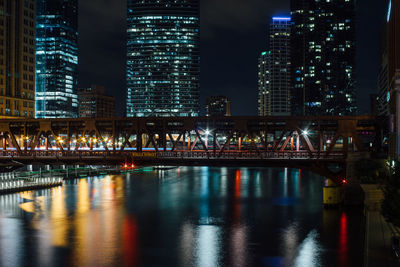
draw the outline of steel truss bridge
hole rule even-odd
[[[382,133],[381,121],[374,117],[364,116],[322,117],[176,117],[160,118],[156,117],[136,118],[84,119],[17,119],[0,121],[0,164],[4,167],[38,163],[47,164],[120,164],[127,163],[175,165],[213,165],[280,166],[309,169],[326,176],[336,177],[343,176],[348,154],[366,152],[377,153],[382,151]],[[328,166],[332,164],[342,165],[341,172],[332,172]]]

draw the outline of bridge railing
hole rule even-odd
[[[150,153],[141,153],[129,151],[89,151],[91,150],[83,151],[77,150],[67,151],[58,151],[45,150],[41,151],[24,151],[20,152],[14,151],[0,151],[0,158],[13,158],[26,157],[39,158],[43,157],[47,158],[51,157],[60,159],[64,157],[66,158],[73,157],[82,158],[89,157],[96,158],[119,157],[124,157],[139,158],[148,157],[164,159],[211,159],[215,158],[222,159],[278,159],[291,160],[289,159],[299,160],[336,159],[344,159],[347,155],[342,152],[330,152],[332,153],[322,152],[294,151],[282,151],[278,152],[270,151],[261,151],[257,152],[251,151],[218,152],[210,151],[162,151]]]
[[[158,152],[157,156],[161,158],[169,159],[168,158],[176,159],[174,158],[189,159],[217,158],[220,159],[282,159],[286,160],[295,159],[303,159],[307,160],[314,159],[321,159],[325,158],[334,159],[343,159],[346,157],[344,153],[338,152],[333,153],[319,152],[296,151],[278,152],[225,152],[221,153],[217,152],[195,152]]]

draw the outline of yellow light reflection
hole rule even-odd
[[[21,198],[28,200],[34,200],[34,195],[33,191],[24,191],[26,192],[21,192],[20,195]]]
[[[117,209],[115,201],[115,189],[117,188],[117,191],[121,192],[123,184],[119,176],[120,180],[117,182],[117,186],[116,185],[110,175],[103,180],[102,192],[103,194],[102,199],[104,200],[102,203],[102,214],[101,218],[102,224],[102,234],[103,238],[102,242],[103,246],[102,247],[103,262],[106,266],[112,263],[117,252],[117,245],[119,235],[118,234],[120,227],[117,222],[118,218]]]
[[[90,264],[87,249],[90,245],[89,240],[89,234],[88,232],[90,224],[88,218],[87,212],[89,211],[90,207],[89,191],[89,187],[88,183],[86,179],[81,179],[78,183],[78,188],[77,211],[75,223],[76,229],[75,227],[77,239],[75,249],[76,261],[79,266],[87,266]]]
[[[57,188],[52,190],[52,201],[50,218],[53,230],[52,237],[52,242],[53,246],[62,247],[67,247],[68,245],[67,241],[68,227],[68,222],[66,206],[65,201],[65,195],[64,190],[61,186]]]
[[[35,204],[33,201],[31,202],[22,203],[18,206],[24,211],[30,213],[34,213],[35,211]]]

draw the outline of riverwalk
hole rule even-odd
[[[381,206],[384,196],[381,187],[378,185],[361,185],[365,193],[365,209],[366,223],[365,246],[365,250],[364,267],[400,267],[400,262],[393,256],[391,244],[391,237],[394,235],[399,235],[400,233],[399,229],[387,222],[381,214]]]
[[[63,180],[85,178],[89,176],[97,176],[133,172],[143,170],[143,168],[138,168],[131,166],[123,166],[122,168],[118,166],[113,168],[107,167],[97,167],[90,166],[80,167],[76,166],[68,168],[59,168],[54,169],[50,168],[41,169],[34,171],[25,171],[4,173],[0,173],[0,195],[40,189],[55,187],[63,185]]]

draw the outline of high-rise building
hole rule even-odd
[[[107,118],[115,116],[115,99],[113,96],[109,96],[105,94],[105,90],[104,86],[92,85],[91,87],[85,88],[81,88],[78,90],[79,108],[79,117],[82,118],[86,117],[95,118]]]
[[[389,60],[388,56],[387,33],[387,25],[385,24],[382,31],[381,44],[380,53],[381,55],[381,59],[378,78],[378,91],[379,89],[378,98],[378,115],[383,116],[389,116],[390,112],[389,106],[390,94],[388,76],[388,68]]]
[[[270,86],[270,69],[269,64],[270,66],[271,52],[269,51],[265,51],[260,54],[258,65],[258,116],[267,116],[271,114],[271,107]]]
[[[139,117],[148,116],[197,116],[199,112],[199,82],[200,60],[199,46],[200,36],[199,5],[199,0],[128,0],[128,9],[127,20],[128,26],[127,35],[127,117],[135,116]]]
[[[77,117],[78,107],[77,91],[78,83],[78,0],[37,0],[36,41],[36,118],[60,118]]]
[[[355,0],[336,0],[322,1],[300,0],[291,0],[291,11],[293,24],[291,38],[292,51],[291,55],[292,89],[292,113],[298,115],[351,115],[356,113],[355,70]]]
[[[260,90],[259,94],[262,99],[259,100],[259,114],[265,116],[287,116],[291,114],[290,103],[290,90],[291,86],[290,71],[290,37],[291,21],[290,17],[273,17],[270,25],[269,46],[269,52],[267,53],[263,52],[259,61],[259,86]]]
[[[0,3],[0,118],[15,117],[34,117],[35,107],[34,108],[35,78],[35,0],[1,0]]]
[[[223,96],[213,96],[206,99],[206,116],[231,116],[231,112],[230,101],[227,97]]]

